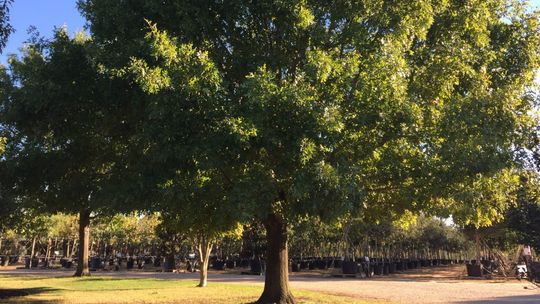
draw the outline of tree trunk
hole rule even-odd
[[[11,253],[12,256],[16,256],[16,258],[14,258],[14,263],[17,263],[19,260],[19,252],[20,252],[19,248],[20,244],[19,245],[19,240],[16,236],[14,239],[13,237],[13,241]]]
[[[69,239],[67,239],[66,246],[66,252],[65,254],[66,258],[70,258],[71,256],[71,240]]]
[[[77,269],[74,275],[75,277],[89,276],[90,274],[88,264],[89,255],[89,251],[90,217],[90,211],[86,210],[80,211],[79,226],[79,235],[78,258]]]
[[[480,262],[481,256],[481,252],[480,237],[477,229],[475,232],[476,254],[476,262],[479,266],[481,264]]]
[[[32,261],[34,257],[35,253],[35,247],[37,238],[35,235],[32,240],[31,251],[30,257],[30,261],[29,268],[32,268]]]
[[[290,290],[288,278],[288,262],[287,227],[285,222],[280,215],[270,214],[263,223],[266,230],[267,246],[265,283],[263,293],[256,303],[261,304],[268,304],[272,303],[279,304],[295,304],[296,302]]]
[[[52,246],[52,238],[49,237],[48,239],[46,253],[45,261],[45,265],[48,269],[49,265],[49,262],[51,254]]]
[[[200,237],[197,245],[199,253],[200,271],[200,279],[198,287],[206,287],[207,285],[209,258],[212,248],[212,242],[205,237]]]
[[[78,241],[79,240],[75,239],[72,241],[72,245],[70,251],[70,257],[73,257],[76,250],[77,252],[78,250]]]

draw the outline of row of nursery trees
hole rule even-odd
[[[344,257],[350,253],[346,250],[351,249],[352,256],[392,257],[396,258],[427,257],[431,251],[457,252],[466,249],[466,239],[464,234],[454,227],[447,226],[440,220],[421,217],[412,223],[380,223],[365,224],[358,219],[344,224],[340,222],[326,224],[315,218],[302,220],[296,223],[289,229],[291,257],[302,259],[308,257]],[[189,253],[199,244],[190,230],[184,230],[156,214],[134,214],[126,215],[118,214],[95,219],[92,224],[92,230],[89,249],[92,255],[113,258],[119,253],[123,256],[162,256]],[[18,216],[19,221],[3,231],[0,237],[0,256],[19,255],[38,256],[47,258],[56,257],[74,257],[78,245],[77,226],[78,219],[75,215],[26,213]],[[234,233],[225,234],[215,241],[214,254],[219,258],[223,259],[241,256],[250,257],[264,253],[264,230],[256,223],[251,223],[237,229]],[[187,247],[187,251],[181,252],[181,246]],[[348,229],[344,235],[344,226]]]
[[[464,259],[471,247],[463,230],[447,225],[441,220],[422,216],[409,222],[394,222],[366,223],[357,218],[346,222],[324,223],[315,218],[300,220],[289,228],[291,258],[299,259],[328,257],[353,259],[360,256],[395,258]],[[196,237],[188,230],[184,230],[156,214],[137,214],[123,215],[119,214],[96,219],[93,223],[89,249],[92,255],[113,259],[118,253],[122,256],[150,256],[159,257],[179,255],[185,257],[200,245]],[[0,239],[0,256],[26,255],[30,257],[44,257],[45,261],[58,256],[70,258],[74,256],[77,246],[77,217],[73,215],[59,214],[50,215],[29,213],[19,216],[19,222],[2,232]],[[264,253],[264,230],[256,223],[251,223],[237,229],[234,233],[225,234],[215,239],[214,254],[219,259],[242,257],[254,257]]]
[[[26,255],[31,257],[38,256],[47,258],[60,256],[70,258],[75,256],[78,246],[78,216],[60,213],[54,214],[26,212],[17,215],[17,222],[13,222],[7,227],[3,227],[0,237],[0,256],[7,256]],[[158,230],[160,220],[157,215],[140,216],[135,214],[129,215],[118,214],[95,219],[92,224],[93,230],[90,240],[89,251],[95,255],[104,256],[114,256],[118,253],[125,255],[144,254],[148,252],[160,253],[160,240]]]
[[[522,199],[508,210],[505,221],[478,230],[472,226],[458,227],[440,219],[422,216],[417,217],[409,216],[398,221],[370,223],[360,218],[346,218],[336,222],[326,223],[317,218],[304,218],[293,224],[288,230],[290,258],[298,261],[330,257],[336,259],[352,260],[364,256],[391,259],[441,259],[464,260],[477,259],[478,250],[484,248],[488,250],[481,258],[513,260],[522,244],[528,244],[540,252],[540,245],[537,234],[540,228],[539,216],[540,208],[536,198],[534,202],[527,203]],[[159,258],[179,256],[185,258],[192,253],[197,253],[199,243],[196,235],[159,214],[133,214],[105,216],[94,219],[91,232],[89,254],[112,260],[119,255],[123,257],[152,257]],[[58,214],[38,214],[27,212],[18,216],[18,222],[3,231],[0,237],[0,257],[15,257],[19,255],[44,258],[44,265],[50,266],[51,258],[73,258],[78,246],[76,215]],[[264,253],[264,229],[256,222],[243,225],[213,241],[213,256],[218,259],[257,258]],[[481,236],[482,242],[479,249],[475,245],[477,235]]]
[[[1,142],[0,175],[1,207],[4,218],[14,214],[12,208],[79,215],[77,276],[89,275],[87,265],[91,219],[97,216],[138,211],[162,213],[196,235],[204,258],[216,237],[246,221],[259,221],[266,230],[266,283],[258,303],[296,303],[288,284],[288,228],[303,217],[318,217],[325,222],[346,216],[397,219],[408,213],[452,217],[456,223],[484,226],[501,219],[516,195],[524,167],[530,170],[538,159],[538,120],[533,111],[537,98],[532,88],[539,65],[540,35],[538,14],[520,1],[501,0],[339,1],[300,0],[230,1],[131,1],[79,0],[78,8],[87,21],[87,32],[70,37],[64,27],[48,40],[33,32],[19,56],[13,55],[0,74],[0,132]],[[4,41],[10,30],[5,4],[1,10],[0,37]]]

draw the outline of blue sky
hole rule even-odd
[[[27,30],[31,25],[36,26],[39,32],[48,38],[52,35],[54,27],[67,26],[70,33],[74,33],[84,28],[85,20],[80,15],[76,8],[76,0],[15,0],[10,13],[11,23],[16,30],[10,37],[7,45],[4,51],[0,57],[0,63],[5,64],[7,55],[11,53],[18,53],[18,49],[28,37]],[[529,1],[533,6],[540,7],[540,0]]]
[[[10,22],[16,31],[9,38],[8,43],[1,56],[0,63],[5,64],[8,54],[13,53],[18,53],[18,50],[28,37],[27,30],[30,26],[35,26],[41,34],[47,37],[51,37],[55,27],[66,25],[70,34],[83,29],[85,22],[84,18],[80,15],[76,7],[76,0],[15,0],[10,11]]]

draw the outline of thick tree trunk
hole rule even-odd
[[[267,247],[266,262],[265,283],[263,292],[256,304],[295,304],[296,302],[290,290],[288,278],[288,267],[287,228],[286,223],[280,215],[270,214],[263,223],[266,229]]]
[[[206,287],[207,285],[208,272],[209,258],[212,248],[212,244],[210,240],[205,237],[200,237],[197,245],[199,253],[200,273],[200,278],[199,282],[198,287]]]
[[[89,255],[89,251],[90,217],[90,211],[86,210],[80,211],[79,226],[79,239],[78,258],[77,269],[74,275],[78,277],[86,276],[90,275],[88,264]]]

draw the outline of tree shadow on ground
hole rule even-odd
[[[19,298],[50,292],[57,291],[58,289],[47,287],[37,287],[33,288],[22,288],[18,289],[14,288],[0,288],[0,302],[9,301],[7,302],[15,301]],[[32,300],[32,303],[55,303],[58,301],[42,300]],[[20,299],[23,300],[25,299]]]
[[[527,304],[536,304],[540,303],[540,293],[535,294],[527,295],[501,297],[483,300],[465,301],[458,303],[469,304],[506,304],[514,303]]]

